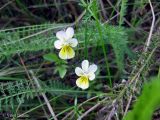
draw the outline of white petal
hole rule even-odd
[[[76,47],[78,44],[78,43],[77,39],[73,38],[73,39],[68,40],[69,45],[72,47]]]
[[[67,39],[67,35],[66,35],[65,31],[59,31],[56,33],[56,37],[60,40],[62,41],[66,39]]]
[[[68,27],[66,31],[67,38],[70,39],[73,37],[74,33],[74,29],[72,27]]]
[[[89,66],[88,71],[89,72],[93,72],[93,73],[97,71],[97,65],[93,64]]]
[[[84,74],[83,70],[79,67],[76,67],[75,70],[76,75],[79,76],[83,76]]]
[[[76,80],[76,85],[82,89],[84,90],[88,88],[89,86],[89,82],[87,77],[83,76],[79,78]]]
[[[87,60],[83,60],[82,63],[82,68],[86,73],[88,71],[89,63],[89,61]]]
[[[57,49],[61,49],[62,47],[62,41],[58,40],[57,39],[54,43],[54,47]]]
[[[91,81],[95,79],[95,74],[93,73],[89,73],[89,80],[91,80]]]

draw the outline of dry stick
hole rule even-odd
[[[12,0],[8,2],[1,7],[0,6],[0,10],[1,10],[13,2],[15,0]]]
[[[145,66],[147,64],[144,64],[140,69],[136,75],[135,81],[136,80],[132,90],[134,92],[136,88],[136,85],[139,79],[140,75],[140,74]],[[132,94],[129,98],[125,111],[123,118],[125,116],[127,112],[132,99]],[[147,59],[148,62],[149,60],[152,56],[152,55],[156,49],[158,47],[155,47],[152,51],[148,58]],[[134,79],[132,79],[130,85],[132,83]]]
[[[96,109],[100,104],[101,106],[101,103],[98,103],[92,107],[79,117],[77,120],[82,120],[82,118],[83,118],[87,115],[92,111]]]
[[[105,101],[109,98],[106,98],[104,99],[92,107],[80,116],[77,120],[82,120],[82,118],[83,118],[87,115],[92,111],[96,109],[98,107]]]
[[[48,108],[50,111],[54,119],[54,120],[58,120],[57,119],[54,112],[53,111],[53,110],[45,94],[43,92],[42,95],[43,96],[46,103],[48,107]],[[25,37],[21,39],[19,39],[21,40],[19,41],[24,40],[31,37],[44,33],[50,30],[54,29],[56,28],[47,28],[49,29],[44,30],[32,35]],[[78,23],[82,18],[85,14],[86,12],[86,10],[84,10],[76,20],[75,22],[69,25],[66,26],[72,26]],[[27,69],[26,68],[22,59],[21,58],[20,56],[21,62],[26,72],[28,77],[30,78],[28,79],[31,79]],[[37,81],[36,77],[33,76],[33,78],[35,81],[37,85],[37,87],[38,87],[42,88],[41,87],[39,84],[38,79]],[[32,75],[33,73],[33,71],[29,71],[31,72]]]
[[[123,89],[115,100],[117,100],[121,98],[121,95],[122,97],[124,93],[128,87],[127,86],[131,85],[134,81],[135,80],[136,80],[135,84],[133,88],[137,87],[136,86],[136,84],[141,73],[148,62],[151,58],[153,54],[157,48],[156,46],[152,51],[151,53],[144,64],[138,71],[127,83]],[[130,104],[129,101],[128,103]],[[128,106],[128,105],[127,104],[127,106]],[[126,109],[126,111],[127,111],[127,110]],[[124,117],[124,116],[123,115],[123,117]]]
[[[82,103],[78,105],[78,108],[85,104],[86,103],[92,100],[93,100],[99,96],[94,96],[96,97],[93,97],[89,99],[88,99]],[[64,118],[61,119],[64,120],[68,119],[68,118],[74,111],[73,110],[67,114]]]
[[[46,103],[48,107],[48,108],[50,111],[54,119],[54,120],[58,120],[57,119],[54,112],[53,111],[53,110],[45,94],[43,92],[42,95],[43,96]],[[20,38],[20,42],[22,40],[24,40],[31,37],[44,33],[53,29],[56,29],[54,28],[49,28],[45,30],[44,30],[32,35],[25,37],[21,39]],[[66,26],[72,26],[78,23],[82,18],[85,14],[86,12],[86,10],[84,10],[76,20],[76,21],[69,25]],[[33,78],[35,81],[37,85],[37,87],[41,87],[39,84],[38,79],[37,81],[36,77],[33,76]],[[22,61],[22,63],[23,65],[27,74],[27,75],[30,79],[30,75],[29,75],[27,70],[24,64],[23,63]],[[29,71],[32,73],[33,73],[33,71]]]
[[[147,40],[146,43],[144,50],[145,54],[146,53],[151,42],[151,39],[152,35],[155,22],[155,16],[152,4],[150,0],[149,0],[150,8],[151,6],[152,15],[153,19],[152,17],[152,23],[149,35]],[[129,100],[126,107],[124,115],[125,116],[129,108],[130,104],[132,100],[133,95],[130,95]],[[136,83],[137,83],[140,76],[140,73],[139,73],[136,79],[135,84],[133,88],[133,93],[135,91],[136,87]]]
[[[28,77],[33,88],[35,89],[34,83],[33,83],[28,71],[26,67],[22,58],[21,57],[19,53],[18,55],[20,59],[20,61],[27,75],[27,77]],[[48,118],[47,112],[46,111],[44,107],[42,105],[42,108],[47,118]],[[39,96],[38,95],[37,93],[37,97],[40,103],[41,103],[41,100]]]
[[[118,16],[119,16],[120,13],[117,13],[117,14],[113,16],[113,17],[108,19],[108,20],[103,23],[104,24],[106,24]]]
[[[112,8],[119,14],[121,13],[114,7],[114,5],[110,2],[112,1],[108,0],[107,1]],[[124,20],[131,28],[136,29],[130,24],[132,23],[128,22],[128,19],[127,21],[125,17]]]
[[[126,115],[128,110],[130,106],[130,104],[132,100],[133,95],[131,94],[128,101],[127,105],[125,109],[124,116]],[[140,73],[139,73],[136,79],[135,84],[132,91],[135,92],[136,88],[136,85],[139,79],[140,75]]]
[[[113,107],[108,117],[105,118],[105,120],[111,120],[113,116],[114,115],[116,110],[115,107]]]
[[[19,109],[22,103],[23,102],[20,102],[17,107],[16,110],[16,115],[13,115],[13,118],[10,120],[15,120],[17,117],[18,119],[17,114]],[[24,117],[24,116],[23,115],[23,117]]]
[[[145,14],[144,18],[141,19],[144,21],[145,24],[148,20],[149,22],[151,18],[152,20],[152,16],[148,16],[153,13],[151,12],[153,11],[149,11]],[[155,9],[160,6],[159,5],[159,4],[156,5],[152,8]],[[155,17],[160,15],[159,11],[158,13],[155,14]],[[145,7],[144,6],[144,8],[145,8]],[[155,24],[155,26],[156,26],[156,25]],[[147,28],[148,30],[148,27]]]
[[[114,115],[116,112],[116,105],[117,101],[113,101],[112,104],[113,107],[109,113],[109,115],[105,117],[105,119],[103,120],[111,120]]]
[[[84,10],[79,16],[72,24],[66,26],[74,26],[76,24],[82,19],[86,12],[86,10]],[[50,30],[52,29],[48,29],[43,31],[40,33],[45,32],[49,30]],[[70,113],[72,113],[71,111]],[[39,33],[38,32],[38,34],[39,34]],[[45,95],[45,94],[44,93],[44,95]],[[47,102],[46,101],[46,103],[47,103]],[[49,102],[48,101],[48,103],[49,103]],[[69,115],[70,115],[70,114],[69,113]],[[68,117],[68,116],[67,115],[67,117]],[[54,118],[54,117],[53,116],[53,118]],[[65,119],[65,118],[64,117],[64,119]]]
[[[101,10],[102,8],[102,13],[105,19],[107,19],[106,11],[105,10],[103,0],[98,1],[100,2]]]
[[[75,21],[75,22],[72,23],[71,26],[75,25],[82,19],[86,12],[86,10],[84,10]]]
[[[56,117],[56,116],[49,102],[49,101],[46,96],[45,93],[41,93],[43,97],[50,112],[54,120],[58,120]],[[37,88],[41,89],[41,87],[38,81],[38,80],[34,75],[33,71],[32,70],[28,71],[30,72],[33,78],[33,79],[35,82],[37,86]]]
[[[149,35],[145,45],[144,52],[147,52],[149,46],[151,42],[151,39],[154,27],[155,21],[155,17],[154,10],[152,4],[150,0],[148,0],[151,8],[152,16],[152,25],[151,26]]]
[[[152,34],[154,25],[155,19],[154,11],[150,0],[149,1],[151,7],[153,19],[152,22],[152,24],[150,32],[148,39],[146,43],[146,46],[149,46],[150,44]],[[144,65],[143,65],[136,75],[133,77],[134,78],[130,80],[130,84],[135,80],[136,80],[135,85],[133,89],[134,90],[135,90],[136,84],[140,75],[140,74],[144,67]],[[125,110],[125,114],[124,112],[125,115],[128,110],[130,103],[132,99],[132,96],[130,96],[129,101]],[[110,5],[113,6],[111,2],[108,0],[107,0]],[[145,51],[147,51],[148,47],[146,47]],[[116,9],[114,10],[118,13],[119,13]],[[128,87],[126,86],[125,86],[124,90]],[[125,21],[128,23],[128,22],[126,19]]]

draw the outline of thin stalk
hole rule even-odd
[[[109,64],[106,51],[105,44],[103,40],[102,32],[101,25],[101,24],[97,16],[97,12],[95,11],[90,10],[92,9],[88,9],[88,10],[92,15],[95,19],[96,21],[96,25],[98,30],[100,41],[101,39],[101,45],[102,47],[105,60],[107,70],[106,71],[108,74],[108,76],[112,76],[111,75],[109,67]],[[112,86],[112,82],[111,77],[107,78],[109,79],[109,84],[111,88]]]
[[[51,114],[54,119],[54,120],[58,120],[55,114],[55,112],[54,112],[52,107],[46,95],[44,94],[46,93],[41,93],[44,99],[44,101],[45,101],[49,111],[50,111]],[[41,87],[38,80],[34,75],[33,71],[30,70],[31,76],[32,74],[33,80],[34,80],[36,84],[38,89],[41,89]]]
[[[88,44],[88,40],[87,31],[87,26],[86,24],[85,31],[85,43],[84,41],[85,49],[85,58],[88,59],[88,46],[87,48]]]
[[[105,46],[102,35],[102,31],[101,26],[99,22],[99,21],[96,20],[96,22],[99,34],[100,39],[102,42],[101,43],[102,47],[105,60],[107,70],[106,70],[108,74],[109,78],[108,77],[109,81],[110,87],[112,87],[112,83],[110,71],[109,67],[109,63],[108,60]]]
[[[160,77],[160,68],[159,66],[158,77],[159,79]]]
[[[47,104],[45,102],[41,104],[23,113],[19,115],[18,114],[18,118],[22,117],[27,114],[45,105]],[[57,96],[53,98],[48,101],[50,102],[58,98],[59,97],[61,96]],[[56,117],[58,115],[57,113]]]

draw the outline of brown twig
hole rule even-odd
[[[112,8],[113,8],[119,15],[120,13],[114,6],[111,2],[112,1],[108,0],[107,1]],[[129,21],[128,23],[128,19],[127,21],[125,17],[124,20],[128,25],[134,29],[135,29],[130,23]]]
[[[99,0],[102,11],[103,16],[105,20],[108,18],[106,14],[106,9],[105,11],[103,0]]]
[[[152,4],[150,0],[149,0],[150,8],[151,6],[152,15],[153,19],[152,17],[152,23],[149,35],[144,48],[144,52],[146,53],[151,42],[151,39],[154,27],[155,21],[155,16]],[[133,95],[130,95],[127,105],[124,113],[125,116],[129,108],[130,104],[132,100]],[[137,83],[140,76],[140,71],[139,73],[138,71],[137,76],[135,80],[135,84],[132,90],[134,92],[135,92],[136,86]],[[144,61],[144,59],[141,60]]]
[[[148,0],[149,2],[152,14],[152,22],[149,34],[148,38],[145,44],[144,51],[145,52],[149,51],[148,50],[149,45],[150,46],[152,34],[153,32],[155,21],[155,17],[154,10],[152,4],[150,0]]]
[[[103,23],[104,24],[106,24],[118,16],[119,16],[120,13],[117,13],[117,14],[113,16],[113,17],[108,19],[108,20]]]
[[[32,79],[25,65],[23,60],[20,55],[19,53],[18,55],[20,59],[20,61],[27,75],[28,79],[29,79],[32,86],[32,88],[36,89],[33,82],[32,83]],[[47,118],[48,118],[48,115],[44,107],[42,105],[42,108]],[[41,100],[39,96],[38,95],[37,93],[37,97],[40,103],[41,103]]]
[[[54,120],[58,120],[56,117],[56,116],[50,104],[48,99],[45,94],[46,93],[41,93],[44,99],[44,101],[45,101],[48,108]],[[38,80],[34,75],[34,74],[32,70],[28,71],[31,73],[32,77],[36,84],[38,89],[41,89],[41,87],[38,81]]]
[[[93,97],[89,99],[88,99],[82,103],[78,105],[78,108],[85,104],[86,103],[92,100],[93,100],[99,96],[95,96]],[[69,116],[73,114],[71,113],[75,112],[73,110],[67,114],[64,118],[61,119],[64,120],[68,119]]]
[[[129,84],[130,86],[133,82],[134,80],[135,82],[135,83],[133,87],[132,92],[133,94],[135,92],[137,83],[139,79],[141,73],[149,60],[149,58],[150,60],[153,54],[157,48],[156,46],[152,51],[150,55],[148,57],[145,64],[141,67],[137,73],[133,78],[133,79],[130,80]],[[133,95],[130,95],[129,99],[128,100],[127,105],[125,109],[124,116],[125,116],[128,110],[132,100]]]
[[[94,110],[98,107],[105,101],[109,98],[104,98],[104,99],[92,107],[80,116],[79,117],[77,120],[82,120],[82,118],[83,118],[89,114],[90,112]]]
[[[1,10],[13,2],[15,0],[12,0],[8,2],[1,7],[0,6],[0,10]]]

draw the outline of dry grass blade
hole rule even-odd
[[[149,2],[152,14],[152,22],[150,30],[149,35],[144,48],[144,52],[147,52],[149,46],[150,46],[152,34],[154,29],[155,21],[155,16],[153,7],[151,1],[149,0]]]
[[[58,120],[56,117],[56,116],[52,108],[52,106],[51,106],[47,97],[45,94],[46,93],[41,93],[44,99],[49,110],[51,114],[54,119],[54,120]],[[32,76],[34,81],[35,81],[36,84],[38,89],[41,89],[41,87],[38,81],[38,80],[34,75],[33,71],[32,70],[28,71],[30,72]]]

